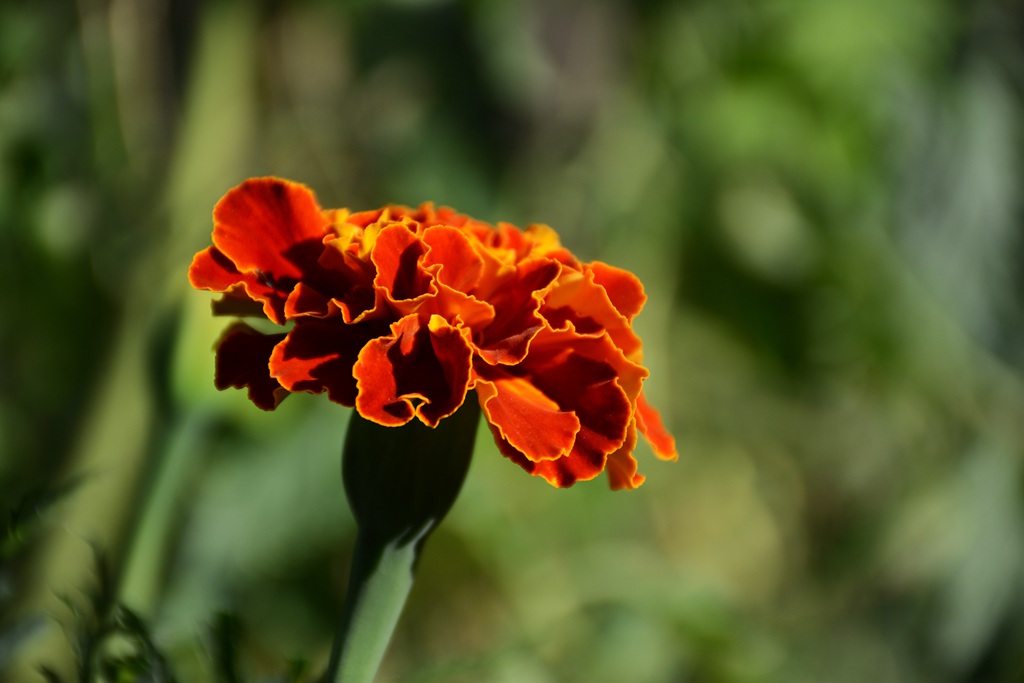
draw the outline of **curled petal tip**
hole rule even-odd
[[[637,399],[637,423],[640,430],[650,444],[656,455],[663,460],[678,460],[675,438],[665,429],[661,416],[654,408],[650,406],[642,392]]]

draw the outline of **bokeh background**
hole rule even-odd
[[[42,681],[41,663],[62,680],[312,681],[323,668],[341,603],[353,532],[337,471],[348,412],[321,397],[293,396],[270,415],[212,386],[212,345],[226,322],[209,316],[209,294],[190,291],[185,276],[192,254],[208,244],[215,200],[245,177],[272,174],[308,183],[325,206],[367,207],[432,200],[492,221],[549,222],[578,256],[631,269],[645,282],[650,302],[637,321],[652,374],[646,388],[679,440],[681,461],[662,464],[641,446],[642,489],[612,494],[602,479],[559,491],[503,460],[483,433],[462,498],[433,540],[379,680],[419,682],[1024,682],[1024,283],[1021,190],[1024,177],[1024,4],[1013,0],[524,0],[279,1],[9,0],[0,4],[0,510],[0,680]]]

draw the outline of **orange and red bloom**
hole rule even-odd
[[[563,488],[607,470],[612,488],[634,488],[643,482],[632,454],[640,431],[660,458],[675,459],[675,443],[640,390],[648,372],[642,365],[642,345],[630,323],[646,301],[642,285],[632,273],[601,263],[582,264],[560,245],[557,234],[547,226],[533,224],[524,231],[503,222],[493,226],[445,208],[391,206],[364,212],[321,208],[306,186],[274,178],[250,179],[227,193],[214,208],[213,246],[196,254],[188,275],[193,287],[225,294],[214,306],[215,315],[259,315],[283,327],[279,333],[265,334],[240,321],[228,327],[217,346],[215,385],[220,389],[245,387],[254,404],[269,411],[291,392],[327,392],[330,400],[356,409],[365,419],[395,427],[415,418],[432,427],[456,411],[473,389],[501,452],[528,472]]]

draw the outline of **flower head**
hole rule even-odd
[[[262,409],[274,409],[289,392],[318,392],[384,426],[400,426],[416,418],[431,428],[455,412],[473,389],[501,453],[530,473],[563,488],[607,470],[612,488],[634,488],[643,482],[632,454],[640,431],[660,458],[675,459],[675,443],[643,396],[642,344],[630,324],[645,302],[642,285],[632,273],[598,262],[582,264],[560,245],[557,234],[548,226],[532,225],[523,230],[502,222],[495,227],[446,208],[390,206],[365,212],[320,208],[311,190],[299,184],[274,178],[250,179],[227,193],[214,208],[213,246],[196,254],[188,274],[193,287],[224,293],[214,305],[215,314],[260,316],[285,327],[279,333],[265,334],[240,321],[230,326],[218,342],[215,386],[246,388],[250,399]]]

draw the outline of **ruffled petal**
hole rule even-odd
[[[552,485],[561,488],[569,488],[577,482],[590,480],[598,476],[604,470],[606,458],[597,456],[591,452],[576,453],[553,460],[532,461],[506,441],[495,425],[488,423],[500,452],[507,458],[518,465],[529,474],[542,477]]]
[[[267,318],[279,324],[285,321],[285,301],[295,284],[302,279],[312,279],[328,221],[319,209],[311,192],[303,186],[271,178],[249,180],[228,192],[214,208],[213,246],[196,255],[189,272],[190,282],[197,288],[223,292],[230,290],[235,298],[247,297],[260,303]]]
[[[332,310],[331,301],[327,296],[308,284],[300,281],[292,290],[285,301],[284,308],[285,317],[289,319],[306,316],[315,317],[327,317]]]
[[[391,207],[385,207],[378,209],[356,212],[348,214],[345,218],[345,222],[363,228],[365,228],[379,221],[381,218]]]
[[[485,262],[473,246],[465,232],[450,226],[436,225],[425,230],[422,237],[423,242],[428,248],[423,260],[424,268],[435,269],[437,282],[462,292],[469,293],[478,285],[483,274]]]
[[[493,321],[473,336],[478,355],[489,364],[513,365],[522,361],[526,356],[531,341],[546,324],[538,311],[544,296],[561,271],[561,267],[557,262],[545,259],[535,259],[518,265],[503,282],[484,299],[492,304],[496,313]]]
[[[587,455],[602,459],[623,444],[632,412],[632,408],[626,394],[616,381],[616,372],[609,362],[589,358],[571,349],[566,349],[539,363],[531,378],[541,391],[552,399],[564,410],[570,410],[575,413],[581,425],[572,450],[574,456]]]
[[[285,340],[274,349],[269,361],[271,374],[289,391],[319,394],[326,390],[331,401],[350,407],[355,405],[357,390],[353,367],[362,349],[371,340],[389,333],[389,326],[381,321],[372,321],[353,325],[345,324],[339,317],[323,319],[308,318],[298,321]]]
[[[561,411],[575,415],[580,425],[569,453],[553,459],[543,457],[548,452],[528,453],[512,444],[502,430],[492,424],[492,431],[503,454],[532,474],[543,477],[555,486],[566,487],[578,481],[592,479],[604,469],[609,456],[619,450],[627,440],[633,417],[632,400],[623,385],[638,390],[643,374],[642,367],[629,363],[607,338],[572,337],[566,332],[545,331],[537,337],[524,361],[513,369],[505,369],[501,366],[485,369],[481,366],[477,375],[489,381],[503,372],[514,377],[522,377]],[[622,373],[636,367],[635,376]]]
[[[241,283],[241,274],[228,257],[215,247],[209,247],[195,254],[187,275],[190,283],[194,288],[218,292],[223,292]]]
[[[373,285],[383,293],[388,303],[403,314],[414,312],[418,304],[431,294],[436,294],[436,287],[430,274],[420,264],[420,258],[424,255],[426,248],[420,239],[404,223],[394,223],[381,229],[376,238],[371,257],[377,271]]]
[[[225,296],[213,303],[214,315],[263,315],[279,324],[284,323],[283,308],[283,295],[276,289],[267,285],[256,273],[241,273],[223,253],[215,247],[210,247],[196,254],[190,267],[188,277],[194,288],[218,292],[225,292]]]
[[[426,202],[415,208],[393,204],[377,209],[352,213],[346,218],[347,222],[364,228],[378,222],[397,222],[408,221],[424,228],[440,223],[455,225],[460,218],[464,221],[466,217],[447,207],[436,209],[432,203]]]
[[[550,460],[565,456],[570,452],[580,429],[580,421],[573,412],[562,410],[556,402],[549,398],[526,378],[510,376],[490,368],[485,364],[480,364],[479,371],[491,376],[490,381],[477,374],[475,386],[485,417],[504,441],[531,461]]]
[[[241,271],[260,271],[269,280],[297,282],[315,264],[322,249],[322,241],[330,221],[319,208],[311,191],[303,185],[274,178],[249,179],[227,193],[214,208],[214,244]]]
[[[262,410],[273,410],[288,395],[288,391],[269,373],[269,359],[274,349],[285,338],[284,334],[265,335],[239,321],[227,328],[217,344],[214,382],[217,389],[222,390],[231,387],[240,389],[247,388],[249,399]]]
[[[527,238],[530,250],[522,258],[541,256],[548,259],[554,260],[570,268],[578,269],[580,264],[570,251],[562,246],[557,232],[546,224],[532,224],[527,226],[523,233]],[[498,229],[503,229],[505,225],[501,225]],[[514,229],[514,226],[508,226]]]
[[[461,406],[469,387],[472,350],[462,333],[439,316],[432,316],[426,325],[419,315],[412,314],[391,325],[391,335],[372,340],[363,348],[353,369],[358,389],[355,406],[362,416],[385,426],[397,426],[406,423],[415,416],[431,428]]]
[[[615,344],[629,359],[639,361],[642,354],[642,342],[632,329],[628,319],[615,307],[606,290],[594,281],[593,271],[569,271],[563,275],[545,298],[542,314],[552,327],[558,329],[571,325],[572,330],[582,335],[597,336],[607,333]]]
[[[641,432],[651,445],[653,450],[658,457],[665,460],[678,460],[678,455],[675,440],[665,428],[660,414],[648,404],[642,392],[637,398],[636,409],[637,424]]]
[[[373,251],[373,260],[378,269],[374,284],[378,293],[390,308],[400,315],[416,313],[425,318],[438,314],[453,324],[458,321],[471,328],[484,327],[495,319],[496,309],[492,304],[480,300],[464,291],[478,279],[483,268],[483,260],[477,257],[471,246],[460,236],[452,234],[452,229],[440,226],[427,229],[422,238],[414,234],[406,223],[386,225],[377,236]]]
[[[632,454],[637,444],[637,429],[635,419],[629,426],[626,439],[621,447],[608,456],[606,467],[611,490],[634,489],[638,487],[645,481],[645,477],[637,472],[638,464]]]
[[[623,390],[631,405],[635,404],[637,398],[641,392],[643,382],[649,375],[649,371],[638,363],[628,358],[624,354],[610,339],[607,335],[598,337],[583,335],[567,330],[552,330],[546,327],[535,339],[531,349],[531,355],[536,351],[537,356],[556,354],[569,347],[574,354],[610,366],[614,374],[616,384]]]
[[[323,272],[330,274],[331,282],[320,292],[321,300],[330,300],[327,310],[339,310],[345,321],[349,323],[372,317],[377,317],[382,305],[383,299],[374,287],[375,269],[368,257],[376,238],[377,230],[366,233],[360,229],[358,235],[351,234],[345,235],[345,239],[334,239],[330,236],[325,239],[325,247],[318,262]],[[310,299],[311,306],[315,300]]]
[[[611,266],[601,262],[593,262],[587,267],[593,273],[593,281],[605,290],[610,301],[617,311],[629,322],[642,310],[647,298],[642,284],[636,276],[628,271]]]
[[[466,327],[471,330],[484,328],[496,318],[496,310],[491,304],[440,283],[435,283],[436,293],[423,297],[417,304],[414,309],[422,316],[440,315],[453,324]]]

